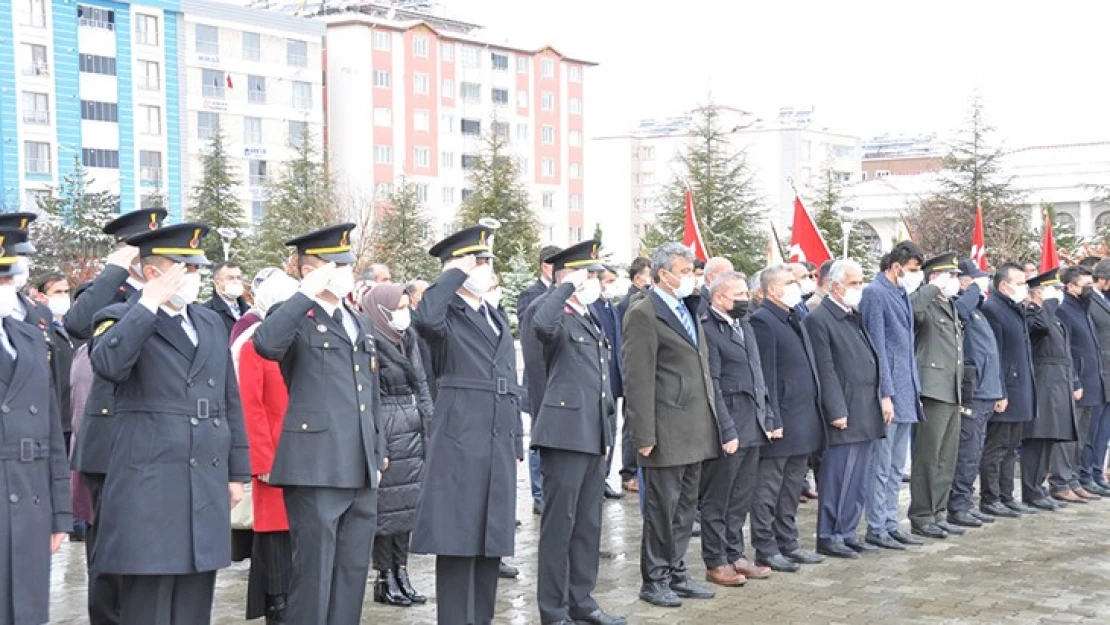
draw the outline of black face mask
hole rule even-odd
[[[733,301],[732,307],[728,312],[729,316],[734,319],[739,319],[745,316],[749,309],[750,300],[746,299],[737,299]]]
[[[1088,299],[1092,296],[1094,291],[1092,286],[1088,285],[1083,287],[1081,291],[1081,295],[1080,296],[1084,299]]]

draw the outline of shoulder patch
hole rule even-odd
[[[101,322],[95,329],[93,335],[95,338],[101,335],[109,329],[116,323],[116,319],[108,319]]]

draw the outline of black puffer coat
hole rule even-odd
[[[389,466],[383,474],[378,493],[377,535],[389,535],[411,531],[419,499],[425,459],[425,426],[434,409],[415,336],[411,330],[403,335],[402,349],[375,331],[375,341],[380,359],[379,372],[381,395],[381,423],[386,434]]]

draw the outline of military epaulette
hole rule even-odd
[[[116,323],[116,319],[106,319],[99,324],[95,329],[93,335],[94,337],[98,337],[108,330]]]

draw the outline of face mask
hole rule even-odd
[[[746,299],[734,299],[731,308],[728,312],[729,316],[734,319],[739,319],[745,316],[749,309],[750,300]]]
[[[696,283],[695,276],[690,275],[679,278],[679,285],[674,288],[673,296],[679,299],[683,299],[692,295],[696,288]]]
[[[801,301],[802,296],[800,288],[797,283],[784,286],[782,297],[781,295],[781,303],[788,308],[795,308]]]
[[[843,303],[850,308],[854,310],[858,310],[862,298],[863,288],[854,288],[852,289],[847,289],[842,296]]]
[[[14,284],[5,284],[0,286],[0,318],[9,316],[16,309],[18,302],[17,289]]]
[[[390,317],[389,326],[394,330],[401,333],[405,332],[409,328],[411,321],[411,316],[410,311],[407,309],[400,310],[386,311],[383,309],[384,312],[388,312],[388,316]]]
[[[61,317],[67,314],[71,306],[71,301],[68,295],[53,296],[47,300],[47,304],[53,315]]]
[[[347,297],[352,291],[354,287],[353,267],[349,266],[336,267],[331,276],[326,290],[341,300]]]
[[[13,281],[17,290],[23,289],[26,285],[29,279],[30,271],[30,261],[27,257],[19,256],[15,264],[14,269]]]
[[[1028,285],[1021,285],[1014,288],[1014,293],[1010,295],[1010,299],[1015,303],[1019,304],[1024,302],[1028,295]],[[1062,299],[1062,293],[1061,296]]]
[[[900,279],[901,286],[905,289],[908,294],[911,294],[917,290],[923,282],[924,276],[922,271],[918,270],[914,271],[906,270]]]
[[[232,281],[225,284],[223,288],[224,296],[228,299],[237,299],[243,295],[244,291],[244,286],[241,281]]]
[[[478,265],[469,275],[463,287],[475,297],[481,297],[490,291],[493,285],[494,276],[492,266],[488,264]]]
[[[1080,296],[1085,299],[1089,299],[1093,294],[1094,291],[1092,286],[1088,285],[1083,287],[1082,288]]]
[[[805,295],[809,295],[815,292],[816,288],[815,282],[811,279],[806,278],[799,281],[798,283],[802,294]]]
[[[493,308],[499,308],[503,295],[502,288],[498,287],[484,293],[481,298],[489,306]]]
[[[598,300],[601,294],[601,287],[598,278],[590,278],[585,281],[580,289],[576,292],[575,296],[579,303],[585,306],[589,306]]]
[[[180,308],[195,302],[199,295],[201,284],[201,276],[198,272],[184,274],[184,284],[171,300],[171,303]]]
[[[942,295],[946,298],[951,298],[958,294],[959,290],[959,281],[955,278],[950,277],[942,283],[941,288]]]

